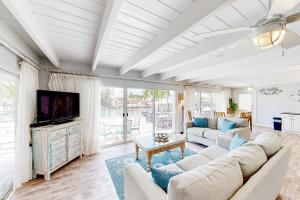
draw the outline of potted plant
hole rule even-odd
[[[236,113],[236,112],[238,108],[238,104],[234,102],[233,102],[232,98],[229,98],[229,106],[230,110],[232,113]]]

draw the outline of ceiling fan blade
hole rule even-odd
[[[287,24],[295,22],[300,20],[300,12],[298,13],[294,13],[296,14],[291,15],[286,18],[286,22]]]
[[[231,33],[246,31],[250,31],[249,32],[253,29],[249,27],[239,27],[235,28],[225,29],[214,31],[202,33],[196,33],[195,35],[200,37],[203,38],[207,38],[220,35]]]
[[[300,3],[300,0],[274,0],[270,10],[269,11],[268,16],[267,18],[269,19],[273,17],[275,15],[284,15],[288,13],[290,11],[299,3]]]
[[[300,38],[296,33],[289,29],[288,28],[283,41],[282,44],[281,44],[284,49],[289,49],[294,47],[300,45]]]

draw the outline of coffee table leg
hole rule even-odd
[[[147,172],[150,172],[150,169],[152,157],[152,152],[147,152]]]
[[[185,143],[181,143],[180,145],[182,157],[183,160],[184,158],[184,153],[185,147]]]
[[[139,148],[137,144],[135,145],[136,149],[136,160],[139,160]]]

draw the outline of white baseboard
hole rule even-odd
[[[255,126],[259,126],[269,128],[273,128],[273,126],[269,124],[263,124],[257,123],[253,125]]]

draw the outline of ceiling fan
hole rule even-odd
[[[266,49],[281,45],[284,49],[288,49],[296,46],[300,44],[300,37],[295,33],[292,30],[288,29],[289,24],[293,23],[300,20],[300,12],[292,14],[293,15],[286,16],[300,1],[300,0],[268,0],[268,9],[266,16],[262,19],[258,21],[255,25],[246,27],[240,27],[232,28],[203,33],[197,33],[196,35],[206,38],[215,36],[225,34],[243,31],[249,31],[249,36],[251,35],[253,43],[258,47],[262,49]]]

